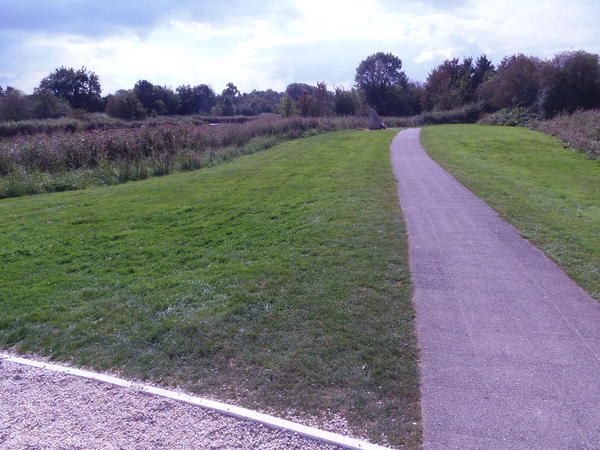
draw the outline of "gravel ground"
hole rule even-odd
[[[133,390],[0,360],[0,448],[48,448],[52,449],[79,448],[91,449],[130,448],[140,449],[149,448],[259,449],[332,449],[336,447],[315,442],[289,432],[275,430],[247,421],[237,419],[178,402],[138,392]]]

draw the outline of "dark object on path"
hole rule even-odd
[[[371,109],[369,112],[369,117],[368,126],[369,130],[377,130],[384,129],[386,128],[383,122],[378,114],[375,110]]]

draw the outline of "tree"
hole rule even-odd
[[[477,60],[473,69],[472,76],[473,88],[476,90],[480,84],[488,80],[496,73],[495,68],[491,61],[487,58],[486,54],[479,56]]]
[[[283,117],[289,117],[295,114],[296,112],[295,106],[293,101],[291,97],[287,94],[284,94],[284,95],[281,100],[280,109],[280,115]]]
[[[391,114],[395,113],[394,108],[397,108],[399,99],[401,98],[402,90],[406,88],[408,79],[402,69],[402,60],[391,53],[378,52],[368,57],[359,64],[356,71],[355,80],[356,86],[362,93],[367,103],[382,114]]]
[[[73,108],[82,109],[89,111],[100,111],[102,106],[101,89],[99,78],[94,72],[89,71],[84,67],[78,70],[71,68],[60,67],[43,79],[36,90],[49,90],[57,97],[65,99]]]
[[[540,69],[540,78],[541,88],[537,102],[537,108],[547,116],[552,116],[563,111],[571,112],[579,108],[592,108],[600,106],[600,67],[598,55],[579,50],[579,51],[557,53],[553,59],[543,62]]]
[[[336,88],[334,96],[334,110],[335,114],[340,115],[354,115],[359,105],[359,101],[356,94],[353,90],[351,91],[347,91],[342,88]]]
[[[312,94],[313,100],[313,109],[310,114],[316,116],[321,116],[331,114],[332,110],[332,94],[327,90],[327,86],[325,82],[318,82]]]
[[[227,96],[225,96],[223,102],[221,112],[222,115],[227,116],[231,116],[235,113],[232,100],[231,101],[231,97]]]
[[[203,84],[193,87],[186,85],[179,86],[176,90],[180,100],[179,114],[195,114],[202,113],[206,114],[210,113],[211,109],[216,104],[216,96],[211,87],[205,84]]]
[[[31,104],[28,98],[20,91],[13,88],[7,88],[4,95],[0,99],[0,121],[16,121],[29,119],[32,117],[31,112]]]
[[[106,111],[110,116],[120,118],[127,120],[142,119],[146,116],[146,110],[133,91],[119,91],[117,94],[108,96],[107,101]]]
[[[294,101],[298,101],[302,95],[306,92],[310,95],[315,88],[312,86],[305,83],[290,83],[286,88],[285,93]]]
[[[71,108],[68,102],[65,100],[55,96],[50,90],[45,89],[43,90],[39,90],[31,96],[32,110],[33,117],[38,119],[55,118],[65,116],[71,112]]]
[[[537,98],[540,88],[540,76],[539,72],[541,63],[538,58],[521,54],[517,54],[511,56],[505,57],[500,64],[497,73],[487,81],[483,82],[478,88],[478,92],[488,109],[496,109],[518,107],[529,107],[533,105]]]
[[[222,92],[222,97],[226,98],[230,98],[232,101],[240,95],[240,92],[236,86],[232,82],[228,82],[230,83],[227,83],[226,87]]]
[[[148,112],[152,111],[154,107],[154,103],[157,99],[155,95],[155,86],[150,82],[146,80],[138,80],[134,86],[133,92],[139,101],[142,105]]]

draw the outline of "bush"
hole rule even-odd
[[[512,109],[503,109],[497,112],[491,114],[487,114],[477,122],[477,124],[503,126],[515,126],[528,127],[532,121],[541,119],[540,114],[532,112],[529,108],[514,108]]]
[[[68,102],[55,96],[51,91],[45,89],[39,90],[31,97],[32,101],[32,112],[35,119],[59,118],[68,115],[72,111]]]
[[[123,93],[115,95],[109,97],[107,101],[106,111],[111,117],[115,117],[127,120],[135,120],[143,119],[147,113],[144,107],[137,97],[133,92],[128,91]]]
[[[579,111],[558,115],[552,119],[543,121],[534,121],[530,123],[530,128],[555,136],[564,142],[573,150],[583,153],[590,158],[595,159],[600,156],[600,110]]]

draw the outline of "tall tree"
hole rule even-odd
[[[366,103],[373,107],[381,114],[396,114],[408,81],[405,73],[401,70],[402,66],[401,59],[390,53],[378,52],[368,57],[359,64],[356,71],[355,80],[356,86],[362,93],[365,99]]]
[[[521,54],[517,54],[511,56],[505,57],[500,64],[497,73],[487,81],[481,84],[478,89],[478,93],[484,101],[487,108],[491,109],[495,109],[515,107],[528,107],[533,105],[537,98],[540,88],[540,70],[541,62],[538,58]]]
[[[40,81],[39,87],[35,90],[49,90],[56,96],[64,99],[74,108],[82,109],[90,111],[98,111],[102,108],[101,87],[99,77],[93,72],[88,70],[84,67],[78,70],[70,68],[61,67]]]

